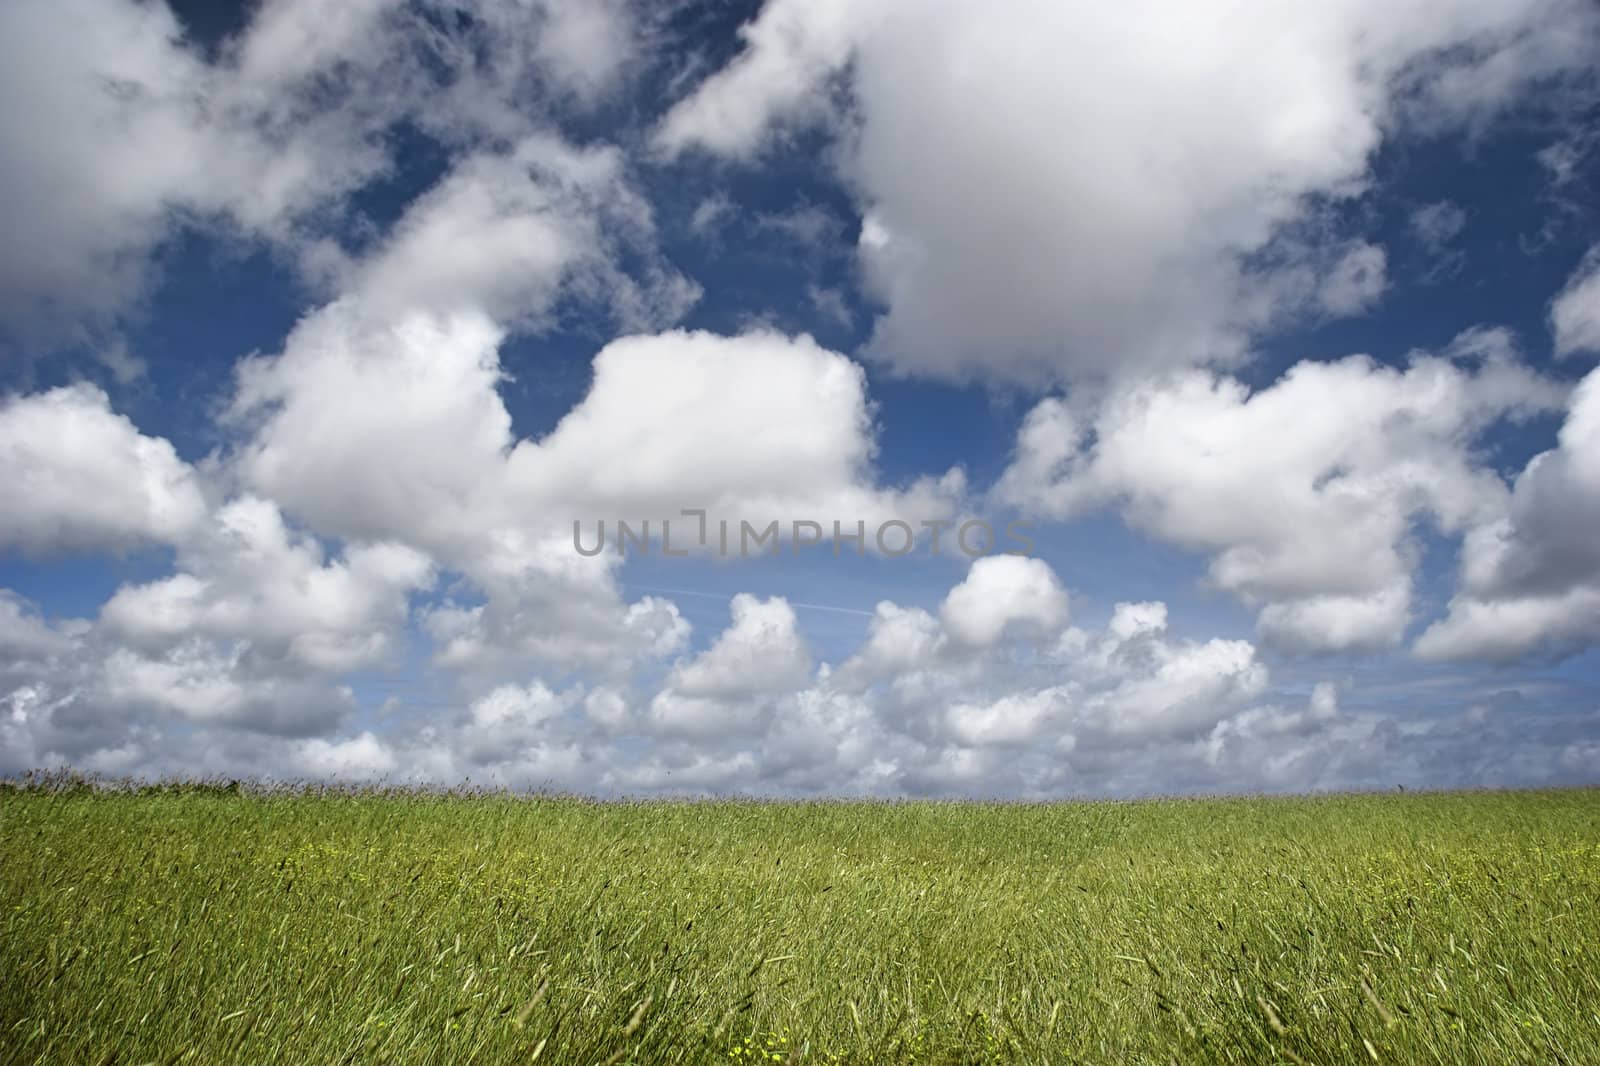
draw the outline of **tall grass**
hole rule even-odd
[[[0,1061],[36,1063],[350,1063],[1007,1062],[1600,1063],[1600,791],[1003,805],[727,802],[600,804],[568,799],[364,792],[311,794],[199,788],[138,792],[39,787],[0,792]]]

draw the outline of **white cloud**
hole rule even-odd
[[[399,651],[398,636],[410,620],[410,596],[433,581],[428,558],[396,544],[348,543],[337,559],[328,560],[316,538],[289,530],[273,503],[246,496],[235,499],[171,535],[178,565],[172,577],[122,587],[104,604],[96,620],[45,621],[11,595],[0,596],[0,690],[7,690],[29,728],[31,750],[85,766],[83,759],[112,745],[127,756],[138,737],[178,721],[221,730],[303,736],[333,731],[356,704],[351,691],[339,678],[353,670],[390,664]],[[95,768],[121,773],[136,768],[119,757]]]
[[[74,645],[68,636],[54,629],[38,616],[29,603],[8,590],[0,590],[0,663],[7,665],[22,662],[43,660],[70,652]]]
[[[0,167],[7,195],[0,207],[9,250],[0,260],[0,325],[13,329],[67,329],[77,311],[99,318],[117,311],[143,289],[147,252],[164,234],[167,210],[182,199],[194,159],[208,150],[196,133],[192,97],[203,76],[200,64],[179,45],[179,27],[166,5],[70,0],[19,0],[0,7]]]
[[[193,638],[159,655],[147,656],[123,647],[111,651],[100,665],[97,681],[84,698],[93,706],[122,715],[144,711],[205,724],[222,724],[275,733],[298,734],[326,732],[355,707],[350,690],[255,670],[246,644],[219,645]]]
[[[663,690],[653,699],[648,712],[649,722],[664,734],[706,738],[760,732],[767,724],[773,711],[772,697],[791,693],[804,686],[811,670],[811,655],[798,631],[794,611],[782,597],[763,601],[742,593],[731,600],[732,625],[701,655],[675,666]]]
[[[1529,656],[1565,656],[1600,643],[1600,541],[1593,533],[1600,525],[1600,371],[1591,371],[1573,390],[1556,446],[1532,458],[1517,478],[1503,508],[1475,523],[1462,542],[1459,585],[1445,616],[1420,635],[1415,650],[1424,659],[1509,661]],[[1600,257],[1591,251],[1552,304],[1551,319],[1557,356],[1580,352],[1600,352]]]
[[[1388,714],[1345,710],[1331,684],[1302,695],[1272,692],[1266,668],[1249,642],[1235,639],[1185,640],[1170,636],[1162,603],[1119,603],[1105,629],[1063,628],[1044,646],[1023,632],[978,650],[951,639],[928,613],[883,603],[860,653],[840,668],[812,667],[791,608],[782,600],[739,596],[732,602],[734,621],[702,654],[681,661],[643,703],[618,688],[574,684],[560,690],[537,678],[487,686],[472,697],[409,711],[392,699],[379,712],[383,725],[353,727],[351,692],[261,673],[247,651],[192,639],[156,656],[106,644],[85,623],[47,624],[15,600],[0,616],[0,638],[15,629],[26,639],[0,641],[0,772],[63,763],[102,772],[479,783],[575,789],[593,793],[744,791],[773,795],[882,794],[1053,796],[1085,792],[1127,794],[1205,789],[1371,787],[1447,782],[1520,783],[1567,780],[1593,770],[1579,741],[1593,730],[1592,716],[1504,711],[1522,697],[1509,692],[1463,711],[1397,724]],[[888,672],[874,677],[860,666],[876,656]]]
[[[1005,616],[1030,618],[1034,625],[985,632],[981,647],[951,632],[973,620],[956,611],[944,623],[922,610],[880,603],[861,649],[836,669],[824,664],[812,673],[787,604],[741,597],[734,601],[735,622],[704,655],[673,670],[638,728],[657,742],[650,762],[629,772],[621,781],[667,788],[694,788],[676,772],[709,759],[726,770],[717,787],[805,793],[834,789],[873,793],[997,791],[1007,794],[1059,794],[1085,782],[1129,773],[1153,788],[1158,776],[1141,776],[1139,753],[1157,744],[1196,743],[1218,724],[1257,705],[1269,679],[1250,642],[1236,640],[1186,641],[1167,637],[1164,604],[1120,604],[1108,629],[1098,632],[1063,627],[1065,604],[1055,575],[1038,560],[1014,560],[1029,565],[1013,574],[1009,565],[967,578],[946,600],[961,603],[967,592],[1024,593],[1024,577],[1036,583],[1039,595]]]
[[[14,253],[0,267],[0,320],[15,345],[36,351],[103,332],[147,290],[155,250],[184,224],[205,224],[276,243],[318,280],[342,256],[336,244],[308,232],[308,223],[341,216],[352,193],[394,169],[387,131],[407,120],[454,148],[523,142],[549,125],[544,113],[567,102],[595,106],[622,82],[636,56],[637,35],[629,6],[609,0],[487,0],[442,19],[431,0],[413,6],[394,0],[354,0],[335,9],[308,0],[272,0],[259,8],[243,31],[208,62],[189,44],[167,4],[118,0],[19,0],[0,9],[0,168],[8,192],[0,211]],[[516,189],[508,173],[498,182],[508,201],[491,206],[456,187],[439,194],[484,240],[559,234],[559,218],[540,228],[538,194]],[[459,226],[447,238],[434,230],[411,239],[449,242],[475,236]],[[538,250],[502,244],[537,271]],[[553,155],[592,163],[609,150]],[[629,310],[642,322],[653,307]]]
[[[497,687],[470,705],[460,744],[471,763],[482,764],[516,759],[521,751],[540,746],[552,723],[576,704],[581,693],[574,691],[556,693],[539,680],[525,685],[508,684]]]
[[[1391,646],[1400,640],[1410,618],[1414,523],[1425,518],[1444,532],[1460,532],[1500,510],[1507,495],[1500,478],[1475,458],[1474,441],[1497,420],[1555,408],[1563,392],[1509,359],[1504,335],[1477,331],[1460,337],[1445,357],[1417,355],[1405,371],[1381,366],[1364,357],[1295,366],[1273,385],[1253,393],[1235,380],[1196,370],[1127,387],[1087,418],[1059,400],[1045,400],[1024,421],[1015,458],[995,489],[998,500],[1063,520],[1102,506],[1116,506],[1129,523],[1179,547],[1211,553],[1210,581],[1260,608],[1263,636],[1290,647],[1330,650]]]
[[[540,502],[545,509],[588,520],[610,516],[672,518],[683,508],[705,508],[712,523],[720,516],[763,526],[775,519],[785,526],[798,519],[855,524],[896,518],[916,524],[924,519],[948,518],[962,486],[957,473],[895,490],[874,486],[875,429],[863,371],[852,361],[815,343],[810,337],[755,331],[729,338],[703,332],[675,332],[616,340],[595,355],[593,385],[587,397],[544,439],[519,443],[510,460],[510,476],[516,498]]]
[[[249,77],[209,67],[186,43],[167,4],[103,0],[17,0],[0,11],[0,169],[6,176],[7,197],[0,210],[13,250],[0,269],[0,318],[19,344],[42,344],[111,323],[146,287],[153,252],[183,218],[223,218],[248,230],[285,236],[292,219],[342,195],[382,168],[384,156],[348,123],[296,114],[294,123],[265,110]]]
[[[656,61],[644,48],[671,16],[608,0],[486,0],[447,20],[433,0],[265,0],[241,34],[203,58],[161,3],[19,0],[0,9],[0,216],[17,252],[0,270],[0,343],[83,345],[126,385],[143,366],[108,330],[146,290],[163,241],[194,224],[267,246],[300,269],[319,299],[275,352],[241,363],[220,451],[192,467],[85,384],[0,401],[0,546],[29,553],[170,547],[172,573],[123,585],[91,618],[54,618],[0,591],[0,772],[63,763],[97,771],[484,781],[580,790],[1051,794],[1229,786],[1285,788],[1452,777],[1486,741],[1517,757],[1472,772],[1540,781],[1593,766],[1587,719],[1517,729],[1487,709],[1406,724],[1354,709],[1329,685],[1278,690],[1254,641],[1175,636],[1162,603],[1118,603],[1104,629],[1069,626],[1067,590],[1042,560],[1001,556],[979,560],[933,609],[880,602],[855,653],[819,664],[788,601],[735,595],[728,627],[700,643],[669,598],[624,596],[618,557],[577,553],[571,520],[661,520],[703,506],[711,523],[943,521],[964,509],[963,471],[890,484],[878,469],[876,413],[862,366],[802,335],[670,330],[699,292],[661,253],[644,171],[589,129],[618,89]],[[1595,384],[1575,395],[1560,443],[1508,489],[1475,451],[1494,421],[1557,407],[1564,391],[1513,364],[1506,336],[1480,331],[1400,372],[1361,358],[1303,366],[1259,392],[1190,363],[1233,360],[1283,316],[1361,314],[1389,282],[1386,250],[1337,223],[1384,136],[1406,124],[1479,123],[1537,78],[1592,59],[1596,14],[1580,3],[1343,0],[1311,10],[1253,1],[1231,21],[1205,6],[1141,3],[1111,13],[1012,0],[980,11],[952,0],[804,4],[775,0],[744,33],[748,51],[668,114],[656,144],[755,159],[790,123],[835,122],[835,161],[863,219],[857,252],[870,295],[883,302],[870,351],[895,370],[1001,380],[1112,379],[1035,409],[995,498],[1062,519],[1110,506],[1146,532],[1210,556],[1212,582],[1257,607],[1264,642],[1319,650],[1393,646],[1412,622],[1416,523],[1467,534],[1461,592],[1421,653],[1498,658],[1583,647],[1600,633],[1600,560],[1580,535],[1600,518]],[[598,343],[589,393],[548,433],[520,438],[504,401],[501,347],[516,334],[536,350],[518,376],[539,387],[539,337],[578,310],[634,335]],[[444,152],[443,176],[385,230],[358,216],[354,191],[403,174],[390,136],[402,124]],[[813,248],[843,239],[847,220],[813,205],[763,215],[756,199],[742,226]],[[1596,347],[1588,266],[1551,307],[1558,351]],[[722,193],[698,199],[689,228],[714,237],[736,208]],[[803,291],[816,313],[849,328],[855,304],[819,282]],[[1460,225],[1443,204],[1413,217],[1418,240],[1447,242]],[[364,673],[394,667],[424,676],[381,702]]]
[[[243,363],[230,419],[246,436],[226,467],[247,489],[272,499],[319,534],[407,544],[469,579],[485,600],[433,606],[423,616],[442,666],[502,672],[521,660],[577,663],[625,674],[635,657],[671,655],[685,642],[688,626],[664,600],[624,604],[612,576],[618,556],[582,557],[573,545],[572,522],[629,521],[678,519],[677,544],[697,530],[681,509],[705,507],[713,538],[718,522],[767,522],[948,518],[963,488],[958,472],[896,490],[874,484],[874,428],[861,368],[806,338],[756,331],[737,337],[678,332],[622,338],[596,354],[591,392],[542,440],[516,440],[498,389],[503,376],[498,351],[508,319],[537,324],[566,295],[634,311],[653,302],[614,269],[602,233],[649,234],[649,212],[623,183],[614,152],[581,152],[537,139],[504,156],[470,158],[411,208],[390,239],[343,273],[349,293],[300,322],[280,354]]]
[[[166,440],[142,435],[130,420],[112,411],[107,394],[91,385],[78,385],[0,400],[0,507],[0,546],[35,554],[97,550],[119,551],[182,540],[202,519],[207,509],[197,477]]]
[[[496,349],[503,332],[479,311],[438,317],[419,312],[390,321],[369,315],[357,302],[333,303],[300,322],[279,356],[241,363],[233,416],[251,431],[236,460],[241,479],[327,534],[376,539],[401,536],[435,551],[463,521],[479,482],[492,477],[501,453],[511,445],[510,419],[495,389],[501,373]]]
[[[1055,728],[1064,724],[1071,701],[1071,690],[1067,688],[1048,688],[1027,693],[1006,695],[987,703],[956,703],[947,710],[944,723],[951,738],[966,748],[1029,746],[1037,744]]]
[[[1018,556],[999,555],[980,558],[974,562],[966,578],[949,593],[941,606],[940,617],[947,632],[964,644],[976,647],[993,646],[1009,629],[1033,627],[1037,632],[1047,632],[1060,626],[1067,618],[1067,597],[1049,566],[1041,560]]]
[[[740,34],[747,48],[730,66],[712,76],[689,98],[677,104],[663,122],[657,139],[662,148],[673,153],[695,144],[729,155],[747,156],[755,152],[773,120],[822,117],[828,103],[817,96],[818,85],[836,72],[853,47],[863,18],[873,19],[877,5],[853,3],[849,0],[826,0],[811,4],[773,3],[757,19],[741,27]]]
[[[724,519],[738,539],[742,519],[757,527],[803,519],[829,524],[949,518],[964,487],[958,473],[894,490],[874,483],[874,431],[862,371],[853,362],[804,338],[759,332],[733,337],[681,332],[623,338],[596,354],[591,392],[544,439],[516,441],[499,393],[498,326],[482,312],[411,313],[394,320],[368,311],[358,296],[331,305],[302,321],[280,354],[242,367],[233,419],[250,434],[230,465],[238,479],[323,535],[405,543],[473,581],[489,602],[433,609],[427,619],[445,660],[459,667],[527,656],[595,662],[674,650],[682,637],[682,620],[660,609],[631,615],[614,585],[616,520],[677,521],[675,544],[685,545],[699,523],[679,514],[684,508],[707,508],[712,544]],[[573,521],[608,522],[613,549],[592,559],[580,556],[573,543]]]
[[[863,689],[877,682],[910,676],[943,658],[948,638],[938,619],[920,608],[903,608],[889,601],[877,603],[865,644],[833,677],[835,685],[856,690]]]
[[[1552,304],[1550,315],[1557,356],[1565,356],[1582,352],[1600,354],[1600,251],[1591,251]]]
[[[858,252],[871,292],[885,304],[869,350],[897,370],[946,377],[1034,381],[1133,373],[1149,367],[1241,358],[1252,336],[1314,296],[1298,275],[1327,258],[1326,248],[1284,244],[1321,202],[1356,196],[1367,182],[1370,158],[1388,131],[1405,123],[1481,122],[1542,77],[1592,69],[1600,14],[1579,0],[1519,0],[1381,3],[1370,0],[1305,5],[1144,2],[1092,9],[1042,0],[833,3],[772,0],[743,31],[745,51],[672,109],[657,129],[657,146],[674,153],[697,147],[743,159],[756,157],[776,129],[833,117],[840,131],[840,168],[866,216]],[[1312,310],[1358,313],[1382,287],[1381,252],[1368,248],[1341,263]]]
[[[312,738],[300,742],[293,754],[293,766],[315,778],[328,779],[344,778],[361,781],[372,781],[394,772],[398,766],[395,757],[382,740],[367,730],[355,736],[341,741]]]
[[[1592,371],[1575,390],[1556,447],[1534,457],[1517,479],[1505,508],[1476,525],[1467,535],[1462,547],[1460,586],[1445,618],[1431,626],[1418,640],[1416,650],[1423,658],[1509,660],[1531,654],[1567,654],[1600,641],[1600,540],[1594,533],[1600,526],[1600,371]]]
[[[394,543],[350,544],[339,561],[326,562],[315,538],[291,533],[273,503],[244,496],[219,509],[208,529],[179,547],[179,573],[163,580],[120,588],[102,608],[101,621],[112,631],[138,647],[165,647],[198,634],[220,639],[248,641],[254,654],[287,660],[304,669],[338,673],[381,663],[392,651],[395,630],[407,620],[409,595],[432,584],[433,570],[427,556]]]
[[[565,292],[592,297],[628,328],[645,329],[676,320],[698,298],[698,289],[658,258],[653,248],[654,228],[650,207],[627,183],[622,154],[613,147],[578,149],[548,135],[528,137],[508,152],[466,155],[437,185],[413,202],[382,247],[365,261],[350,268],[344,287],[359,293],[370,311],[392,317],[432,310],[443,313],[483,311],[502,324],[537,328]],[[624,250],[638,253],[644,260],[642,283],[614,266]]]
[[[1154,637],[1145,637],[1151,644],[1149,660],[1154,669],[1147,675],[1121,678],[1117,686],[1091,700],[1091,725],[1115,735],[1141,741],[1153,735],[1185,734],[1212,727],[1229,714],[1264,694],[1268,678],[1266,668],[1257,660],[1255,647],[1247,641],[1215,639],[1199,644],[1173,646]],[[1118,645],[1118,653],[1126,653],[1128,645]]]

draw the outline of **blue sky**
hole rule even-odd
[[[1600,13],[1581,2],[1333,3],[1315,12],[1180,5],[717,3],[360,0],[331,17],[305,0],[242,5],[24,0],[1,13],[0,204],[12,235],[0,283],[0,772],[63,764],[103,773],[497,781],[598,793],[1049,795],[1533,784],[1600,780],[1600,481],[1600,84]],[[1035,541],[1029,556],[836,555],[826,546],[757,559],[579,557],[571,524],[671,518],[696,506],[732,522],[1025,522]]]

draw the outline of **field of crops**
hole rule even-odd
[[[33,1063],[117,1063],[1196,1062],[1600,1062],[1600,791],[1002,805],[730,802],[601,804],[568,799],[386,793],[259,793],[178,787],[136,794],[65,788],[0,791],[0,1060]]]

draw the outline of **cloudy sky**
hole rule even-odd
[[[1044,796],[1600,782],[1600,8],[1588,0],[1143,0],[1109,5],[1040,0],[342,0],[6,0],[0,22],[0,773],[69,765],[93,772],[492,783],[604,793]],[[578,551],[619,519],[654,529],[649,549]],[[716,531],[775,521],[782,540],[725,558]],[[706,540],[667,558],[658,533],[691,534],[705,512]]]

